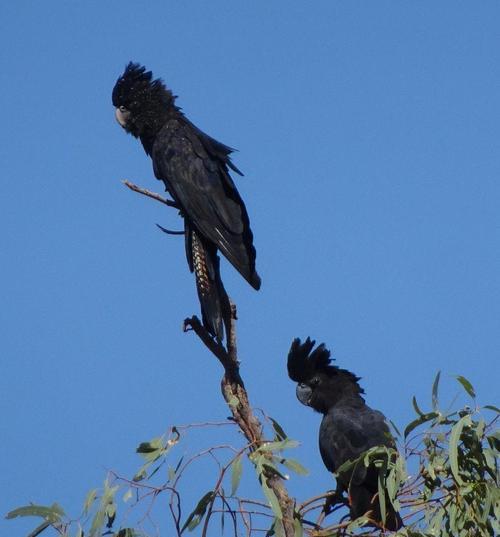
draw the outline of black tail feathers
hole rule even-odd
[[[349,500],[351,515],[353,520],[364,515],[368,517],[370,525],[389,531],[397,531],[403,526],[403,522],[398,512],[393,507],[387,496],[385,503],[386,512],[384,521],[381,514],[380,505],[377,494],[370,490],[366,486],[360,485],[351,485],[349,492]]]
[[[212,335],[221,343],[224,338],[224,326],[230,314],[230,306],[229,299],[220,277],[219,260],[216,247],[202,238],[197,232],[186,225],[186,252],[191,271],[195,274],[197,291],[201,309],[203,325],[208,331]]]

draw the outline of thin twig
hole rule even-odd
[[[156,193],[138,186],[131,182],[127,180],[122,180],[123,184],[133,191],[139,193],[162,203],[168,206],[173,208],[180,209],[176,202],[172,201],[174,200],[167,199]]]

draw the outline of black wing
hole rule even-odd
[[[205,135],[185,119],[176,118],[168,121],[157,136],[152,153],[155,176],[164,182],[171,195],[180,206],[184,215],[201,235],[215,244],[223,254],[252,286],[257,290],[260,286],[260,279],[255,270],[255,250],[247,212],[244,204],[228,172],[229,158],[229,148]]]
[[[366,405],[361,406],[357,405],[351,407],[347,406],[335,407],[323,418],[320,430],[320,452],[326,467],[333,472],[348,460],[355,460],[365,451],[375,446],[382,445],[394,448],[394,441],[387,426],[384,415],[380,412],[372,409]],[[357,481],[364,479],[364,475],[355,475]],[[347,476],[350,480],[351,475]]]
[[[391,435],[383,414],[365,405],[361,407],[360,406],[333,408],[323,419],[320,430],[320,451],[325,465],[332,472],[339,468],[345,461],[357,459],[362,453],[375,446],[395,447],[394,441]],[[402,526],[402,520],[386,497],[386,520],[382,521],[378,499],[378,469],[374,466],[365,467],[362,463],[338,476],[341,489],[347,490],[352,519],[357,518],[370,511],[369,519],[371,523],[379,527],[395,531]]]

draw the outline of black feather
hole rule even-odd
[[[175,97],[160,79],[154,79],[152,73],[139,64],[130,62],[114,87],[112,97],[114,106],[123,111],[121,124],[127,132],[140,139],[147,154],[151,156],[155,175],[163,183],[177,205],[189,228],[200,240],[205,252],[206,262],[214,271],[214,283],[219,279],[217,249],[221,252],[249,283],[256,289],[260,289],[261,281],[255,269],[256,252],[253,243],[253,237],[246,208],[229,173],[229,169],[241,174],[229,157],[233,149],[208,136],[189,121],[175,104]],[[212,301],[212,307],[202,306],[205,318],[212,315],[216,304],[221,305],[221,300]],[[219,322],[215,318],[204,324],[214,336],[220,332],[213,327]],[[193,270],[193,263],[187,247],[189,265]],[[219,287],[220,299],[222,294]]]
[[[322,344],[314,349],[315,341],[309,338],[303,343],[297,338],[292,343],[288,356],[288,372],[291,379],[298,383],[297,396],[302,403],[323,414],[319,435],[320,454],[327,469],[335,473],[345,462],[356,459],[367,450],[376,446],[386,446],[395,449],[395,443],[382,413],[370,408],[362,397],[363,391],[357,382],[361,379],[349,371],[332,365],[329,350]],[[352,519],[356,518],[368,512],[371,524],[391,530],[399,529],[402,525],[401,517],[391,506],[390,501],[386,502],[387,511],[385,525],[382,521],[377,497],[378,487],[378,470],[373,466],[365,467],[361,465],[354,475],[352,467],[337,477],[339,491],[346,491],[348,495]]]

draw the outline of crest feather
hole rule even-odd
[[[118,79],[114,87],[112,94],[112,101],[114,106],[117,107],[122,105],[126,106],[135,101],[146,102],[153,96],[162,100],[165,104],[169,104],[173,102],[175,98],[160,78],[154,79],[151,71],[146,70],[146,67],[131,61],[126,67],[124,72]]]
[[[289,350],[287,366],[290,379],[298,383],[305,383],[311,379],[318,373],[323,373],[330,377],[338,376],[348,381],[357,384],[359,377],[347,370],[338,367],[332,364],[331,352],[326,347],[324,343],[319,344],[313,351],[316,342],[308,337],[303,344],[299,338],[294,339]],[[364,392],[360,387],[360,393]]]

